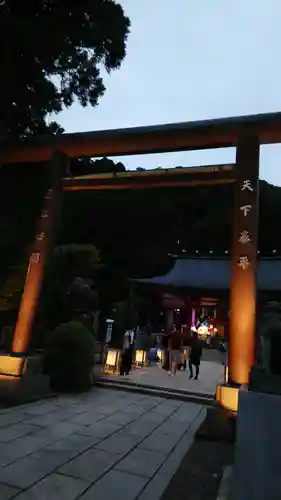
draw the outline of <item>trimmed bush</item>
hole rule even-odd
[[[94,362],[94,350],[95,342],[92,334],[82,323],[75,321],[59,324],[48,336],[46,346],[46,350],[45,367],[50,376],[50,385],[53,390],[61,392],[80,392],[89,390],[92,384],[92,374]]]

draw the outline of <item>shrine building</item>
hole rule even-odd
[[[134,280],[140,293],[151,296],[155,302],[156,306],[163,316],[162,326],[167,332],[175,324],[184,324],[189,328],[195,324],[198,317],[207,316],[213,318],[220,326],[220,332],[223,336],[223,327],[226,323],[230,314],[229,307],[229,296],[231,285],[231,261],[228,257],[202,256],[171,256],[174,262],[170,271],[161,276]],[[275,301],[281,299],[281,257],[259,257],[257,263],[257,311],[261,305],[269,301]]]

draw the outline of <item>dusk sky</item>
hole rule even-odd
[[[77,103],[56,118],[67,132],[97,130],[168,123],[281,111],[281,0],[172,0],[120,0],[125,12],[131,20],[131,33],[128,40],[128,52],[121,69],[105,77],[106,93],[96,108],[83,109]],[[147,168],[199,165],[232,162],[236,156],[232,149],[199,152],[185,152],[127,157],[121,158],[127,169],[134,169],[139,166]],[[261,177],[274,184],[281,185],[281,145],[261,147]]]

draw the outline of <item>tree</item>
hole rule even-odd
[[[20,302],[25,280],[26,274],[26,262],[23,262],[11,272],[3,286],[0,290],[0,312],[15,311],[18,309]]]
[[[50,279],[53,281],[55,280],[65,285],[69,285],[77,276],[84,279],[93,278],[100,263],[100,257],[98,249],[94,246],[90,244],[77,244],[73,243],[73,244],[57,246],[54,250],[53,255],[50,261],[49,270]]]
[[[70,244],[56,247],[46,269],[46,275],[41,297],[37,324],[41,323],[45,329],[47,324],[53,327],[60,322],[70,320],[76,315],[79,304],[83,302],[84,306],[93,312],[97,306],[97,294],[92,288],[92,283],[100,266],[100,259],[99,252],[94,245],[89,245]],[[81,313],[88,312],[84,309]],[[78,286],[81,282],[83,286]]]
[[[122,7],[113,0],[82,0],[75,2],[68,0],[30,0],[26,2],[19,0],[1,0],[0,5],[0,57],[1,69],[0,92],[1,96],[0,139],[21,138],[31,135],[46,133],[58,133],[62,131],[55,121],[47,125],[46,118],[51,113],[59,113],[64,106],[69,107],[76,98],[82,106],[96,106],[99,99],[105,92],[101,71],[101,65],[109,72],[120,67],[126,52],[126,43],[130,25],[130,21],[124,14]]]
[[[93,160],[89,158],[81,157],[79,158],[75,158],[71,159],[71,164],[70,169],[71,175],[76,176],[91,174],[97,174],[118,173],[126,171],[124,164],[120,162],[115,163],[114,161],[106,157],[97,160]]]
[[[123,338],[126,330],[135,328],[138,323],[138,313],[134,303],[131,297],[128,298],[115,304],[114,303],[113,315],[114,323],[113,328],[112,341],[113,345],[118,345],[122,346]]]
[[[50,385],[53,390],[65,392],[82,391],[90,389],[92,382],[92,378],[94,362],[94,348],[95,346],[94,339],[90,331],[82,324],[76,321],[70,321],[70,322],[59,325],[49,334],[46,345],[46,350],[44,360],[44,367],[46,372],[50,374]]]

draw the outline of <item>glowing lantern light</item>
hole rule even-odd
[[[119,370],[119,364],[121,351],[119,350],[113,349],[109,349],[107,353],[106,358],[104,369],[104,372],[108,374],[114,374],[118,372]]]
[[[139,368],[144,367],[147,363],[147,351],[143,350],[136,350],[135,359],[135,364],[137,368]]]
[[[156,354],[158,361],[157,361],[159,365],[162,365],[163,364],[164,356],[164,349],[157,349],[157,354]]]

